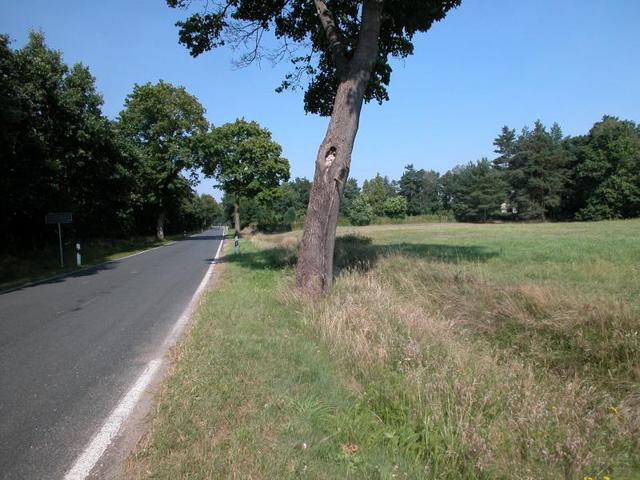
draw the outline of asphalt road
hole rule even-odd
[[[0,295],[0,479],[54,479],[62,477],[127,390],[152,358],[156,358],[165,338],[193,295],[214,257],[222,236],[220,230],[211,230],[200,235],[132,257]]]

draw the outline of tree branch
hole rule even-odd
[[[344,44],[340,30],[336,23],[332,13],[328,8],[326,4],[323,0],[314,0],[318,15],[328,41],[332,56],[334,62],[339,76],[344,76],[348,70],[348,62],[345,53]]]
[[[383,9],[383,0],[365,0],[363,6],[361,26],[357,45],[353,60],[354,66],[371,71],[376,62],[379,50],[379,39],[382,13]]]

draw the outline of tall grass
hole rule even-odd
[[[385,425],[389,442],[400,448],[434,478],[579,478],[586,477],[637,478],[640,474],[640,322],[634,306],[622,300],[534,282],[515,283],[507,286],[492,277],[479,261],[471,261],[463,255],[456,258],[417,258],[413,251],[389,248],[377,252],[370,238],[350,235],[338,242],[336,258],[346,268],[338,275],[332,294],[319,303],[297,298],[288,287],[282,294],[284,300],[303,307],[307,317],[363,386],[363,399]]]

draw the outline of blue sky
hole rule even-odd
[[[415,38],[415,56],[395,62],[388,103],[365,105],[353,155],[351,173],[359,182],[378,173],[398,179],[407,163],[443,172],[456,165],[494,154],[492,141],[504,124],[518,129],[539,119],[548,125],[557,120],[566,135],[584,134],[605,113],[640,122],[640,38],[637,27],[640,17],[639,0],[546,0],[530,1],[500,0],[463,0],[462,5],[427,33]],[[61,50],[67,64],[81,62],[89,66],[105,99],[104,113],[114,119],[134,84],[162,79],[184,87],[201,101],[211,122],[217,126],[243,116],[269,128],[291,162],[291,175],[312,178],[315,154],[328,120],[304,113],[301,92],[278,94],[273,92],[289,69],[287,64],[254,66],[243,69],[233,67],[234,52],[222,49],[193,59],[177,41],[176,23],[185,13],[168,8],[163,0],[32,0],[26,1],[0,0],[0,32],[10,34],[16,48],[23,45],[31,28],[44,31],[49,47]],[[197,190],[211,193],[212,181],[204,180]]]

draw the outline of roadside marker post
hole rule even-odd
[[[238,254],[240,250],[239,244],[240,236],[239,238],[239,233],[236,229],[234,239],[234,253],[237,254]]]
[[[81,248],[80,243],[76,243],[76,259],[77,265],[79,268],[82,264],[81,259]]]
[[[62,224],[68,224],[73,222],[72,213],[70,212],[52,212],[45,215],[45,224],[57,224],[58,228],[59,246],[60,260],[60,264],[61,268],[64,268],[63,246],[62,237]]]

